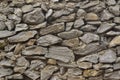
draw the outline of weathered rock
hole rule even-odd
[[[86,26],[82,26],[80,29],[83,31],[95,31],[97,28],[95,26],[91,25],[84,25]]]
[[[106,35],[111,36],[116,36],[120,35],[120,32],[116,31],[110,31],[106,33]]]
[[[54,66],[47,66],[42,70],[41,71],[41,78],[39,79],[44,80],[48,80],[51,76],[53,73],[54,72],[58,70],[58,67]]]
[[[58,33],[64,31],[65,27],[64,28],[64,23],[56,23],[58,24],[54,24],[40,30],[40,34],[43,35],[51,33]]]
[[[7,79],[19,79],[17,80],[23,79],[23,75],[18,73],[16,74],[15,74],[7,76]]]
[[[12,2],[13,6],[15,6],[19,7],[24,6],[22,5],[26,2],[23,0],[13,0]]]
[[[3,49],[7,44],[8,43],[4,40],[0,40],[0,49]]]
[[[9,14],[8,17],[8,19],[13,20],[16,24],[21,22],[21,17],[16,16],[18,15],[13,14]]]
[[[101,76],[97,76],[99,77],[91,77],[87,80],[103,80],[103,77]]]
[[[28,29],[28,25],[26,24],[17,24],[15,30],[16,31],[23,31]]]
[[[4,30],[6,27],[5,23],[2,21],[0,21],[0,30]]]
[[[29,40],[29,39],[34,37],[37,33],[37,31],[23,31],[25,32],[21,32],[14,36],[8,38],[9,42],[12,42],[10,43],[15,42],[23,42]]]
[[[84,80],[86,79],[82,76],[68,76],[68,79],[66,80]]]
[[[116,23],[120,24],[120,17],[114,17],[114,23]]]
[[[19,17],[22,17],[22,13],[23,13],[21,9],[19,8],[15,8],[14,13],[16,15]]]
[[[119,45],[120,45],[120,36],[117,36],[113,38],[109,44],[109,47],[113,47]]]
[[[30,47],[26,47],[22,52],[23,55],[28,55],[26,56],[30,55],[28,56],[33,55],[43,55],[48,53],[47,48],[45,48],[38,46],[28,46]]]
[[[120,30],[120,26],[119,25],[114,27],[116,30]]]
[[[59,43],[63,40],[62,39],[56,36],[52,35],[48,34],[50,35],[46,35],[41,37],[37,40],[37,45],[46,46],[48,46]]]
[[[77,17],[80,18],[85,18],[86,13],[85,10],[81,9],[80,8],[77,12]]]
[[[75,20],[74,24],[74,28],[79,28],[84,25],[84,21],[80,18],[80,19]]]
[[[115,5],[116,3],[116,1],[114,0],[108,0],[105,2],[109,5]]]
[[[91,33],[87,33],[85,34],[81,37],[80,38],[83,42],[88,43],[90,43],[95,41],[99,41],[99,39],[100,39],[98,35]]]
[[[118,16],[120,15],[120,11],[119,13],[120,8],[119,5],[114,5],[116,6],[111,6],[109,7],[109,11],[115,15]]]
[[[119,45],[116,49],[117,50],[117,54],[119,57],[120,53],[120,47]]]
[[[100,54],[99,61],[102,63],[111,63],[115,62],[117,58],[116,53],[112,50],[108,49],[108,50],[101,51]]]
[[[120,63],[116,63],[114,64],[113,65],[113,69],[115,70],[119,70],[120,68]]]
[[[0,31],[0,38],[3,38],[11,36],[17,33],[15,31],[11,31],[3,30],[5,31]]]
[[[66,32],[62,32],[58,34],[58,36],[64,39],[70,39],[78,37],[79,37],[84,33],[81,31],[76,29],[72,29],[72,30]]]
[[[23,57],[21,57],[17,59],[16,66],[23,67],[27,68],[29,66],[29,62]]]
[[[45,18],[43,13],[41,9],[42,8],[37,8],[31,12],[28,13],[23,15],[23,19],[25,23],[30,24],[39,24],[43,22]]]
[[[74,23],[73,22],[70,22],[66,23],[66,29],[65,30],[67,31],[71,30]]]
[[[5,22],[5,24],[10,32],[12,30],[14,29],[14,25],[13,21],[9,20],[10,21]]]
[[[0,14],[0,21],[6,21],[7,20],[7,16],[3,15],[5,14]]]
[[[53,59],[48,59],[47,63],[50,64],[54,65],[57,64],[57,61]]]
[[[87,13],[85,17],[85,20],[92,21],[99,20],[99,16],[98,18],[97,14],[93,13]]]
[[[86,69],[92,68],[92,63],[88,62],[81,62],[77,61],[77,64],[79,68]]]
[[[72,75],[77,76],[82,74],[82,70],[78,68],[69,68],[67,72],[68,72],[68,74],[72,76]]]
[[[68,49],[70,48],[64,47],[59,47],[55,46],[57,47],[54,46],[49,48],[49,53],[46,54],[45,57],[54,59],[65,62],[69,62],[74,61],[75,58],[73,53],[72,50]]]
[[[23,7],[21,8],[23,13],[25,13],[29,12],[33,10],[33,6],[31,5],[23,5],[25,6],[21,6]]]
[[[29,3],[33,3],[35,1],[33,0],[25,0],[25,2],[29,4]]]
[[[14,67],[15,66],[13,61],[8,59],[4,59],[0,61],[0,65],[2,66],[9,67]]]
[[[14,71],[10,68],[6,68],[0,67],[0,77],[5,77],[3,76],[11,75],[13,72]]]
[[[52,15],[53,11],[52,9],[49,9],[47,13],[46,14],[46,19],[50,17]]]

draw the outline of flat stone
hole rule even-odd
[[[70,39],[78,37],[79,37],[84,33],[81,31],[76,29],[72,29],[72,30],[66,32],[62,32],[58,34],[58,36],[64,39]]]
[[[49,64],[56,65],[57,63],[57,61],[53,59],[48,59],[47,63]]]
[[[0,30],[4,30],[6,27],[5,23],[2,21],[0,21]]]
[[[37,33],[37,31],[23,31],[25,32],[21,32],[14,36],[8,38],[9,42],[12,42],[10,43],[15,42],[23,42],[29,40],[29,39],[34,37]]]
[[[10,31],[14,29],[14,26],[13,21],[9,20],[10,21],[6,21],[5,24],[8,30]]]
[[[41,9],[42,8],[37,8],[31,12],[28,13],[23,15],[23,19],[25,23],[30,24],[39,24],[43,22],[44,22],[45,17]]]
[[[113,47],[119,45],[120,45],[120,36],[117,36],[113,38],[109,44],[109,47]]]
[[[15,8],[14,10],[14,14],[18,16],[18,17],[22,17],[22,13],[23,13],[21,9],[22,8]]]
[[[18,73],[16,74],[15,74],[7,76],[7,79],[19,79],[17,80],[23,79],[23,75]]]
[[[81,62],[77,61],[77,64],[79,68],[86,69],[92,68],[92,63],[88,62]]]
[[[112,26],[116,26],[114,25],[116,24],[112,23],[103,22],[97,30],[97,33],[103,33],[108,31],[112,28],[114,27]]]
[[[28,46],[30,47],[26,47],[22,52],[23,55],[28,55],[26,56],[35,55],[43,55],[47,53],[47,51],[48,53],[47,48],[45,48],[38,46]]]
[[[115,15],[118,16],[120,15],[120,11],[119,13],[120,8],[119,5],[114,5],[116,6],[111,6],[109,7],[109,11]]]
[[[120,30],[120,26],[119,25],[114,27],[116,30]]]
[[[13,6],[15,6],[19,7],[24,6],[22,5],[26,2],[23,0],[13,0],[12,2]]]
[[[8,17],[8,19],[15,21],[13,22],[17,24],[21,22],[22,18],[21,20],[21,17],[16,16],[18,15],[13,14],[9,14]]]
[[[92,13],[87,13],[85,17],[85,20],[92,21],[99,20],[99,16],[98,18],[97,14],[90,12]]]
[[[106,3],[110,6],[111,5],[115,5],[116,3],[116,1],[114,0],[107,0]]]
[[[80,38],[83,42],[88,43],[90,43],[95,41],[99,41],[99,39],[100,39],[98,35],[91,33],[87,33],[85,34],[81,37]]]
[[[29,3],[33,3],[35,1],[33,0],[25,0],[25,2],[29,4]]]
[[[50,17],[52,15],[53,11],[52,9],[49,9],[47,13],[46,14],[46,19]]]
[[[95,26],[91,25],[84,25],[86,26],[82,26],[80,29],[83,31],[86,31],[91,32],[96,30],[97,28]]]
[[[65,30],[67,31],[71,30],[74,23],[73,22],[70,22],[66,23],[66,29]]]
[[[106,33],[106,35],[111,36],[116,36],[120,35],[120,32],[118,31],[110,31]]]
[[[49,34],[44,36],[43,36],[38,39],[37,41],[37,45],[46,46],[48,46],[59,43],[63,40],[62,39],[56,36]]]
[[[91,77],[87,80],[103,80],[103,77],[102,76],[99,76],[95,77]]]
[[[11,31],[3,30],[5,31],[0,31],[0,38],[3,38],[11,36],[17,33],[15,31]]]
[[[54,72],[58,70],[58,67],[54,66],[47,66],[42,70],[41,71],[41,76],[40,80],[48,80],[51,76],[53,73]]]
[[[6,68],[0,67],[0,77],[5,77],[3,76],[11,75],[13,72],[14,71],[10,68]]]
[[[26,24],[17,24],[15,30],[16,31],[23,31],[28,29],[28,25]]]
[[[116,49],[117,50],[117,54],[119,57],[120,53],[120,47],[119,45]]]
[[[23,5],[25,6],[21,6],[23,7],[21,8],[23,13],[25,13],[29,12],[33,10],[33,6],[31,5]]]
[[[115,70],[119,70],[120,68],[120,63],[116,63],[114,64],[113,65],[113,69]]]
[[[58,33],[64,31],[65,27],[64,28],[64,23],[56,23],[58,24],[54,24],[40,30],[40,34],[43,35],[51,33]]]
[[[117,58],[116,53],[112,50],[108,49],[108,50],[101,51],[100,54],[99,61],[102,63],[111,63],[115,62]]]
[[[80,18],[80,19],[75,20],[74,24],[74,28],[79,28],[84,25],[84,21]]]
[[[68,76],[68,79],[66,80],[84,80],[86,79],[82,76]]]
[[[72,50],[68,49],[70,48],[64,47],[59,47],[55,46],[57,47],[54,46],[49,48],[49,53],[45,55],[45,57],[54,59],[64,62],[69,62],[74,61],[74,57],[75,58],[73,53]]]
[[[5,14],[0,14],[0,21],[6,21],[7,20],[7,16],[3,15]]]
[[[82,70],[78,68],[69,68],[67,72],[70,76],[71,75],[78,76],[82,74]]]

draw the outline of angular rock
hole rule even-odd
[[[113,47],[119,45],[120,45],[120,36],[117,36],[113,38],[109,44],[109,47]]]
[[[57,61],[53,59],[48,59],[47,63],[49,64],[56,65],[57,63]]]
[[[33,10],[33,6],[31,5],[23,5],[25,6],[21,6],[23,7],[21,8],[23,13],[25,13],[29,12]]]
[[[70,39],[78,37],[79,37],[84,33],[81,31],[76,29],[72,29],[72,30],[66,32],[62,32],[58,34],[58,36],[64,39]]]
[[[84,21],[80,18],[80,19],[75,20],[74,24],[74,28],[78,28],[84,25]]]
[[[47,13],[46,14],[46,19],[50,17],[52,15],[53,11],[52,9],[49,9]]]
[[[77,12],[77,17],[80,18],[85,18],[86,13],[85,10],[81,9],[80,8]]]
[[[120,17],[114,17],[114,23],[116,23],[120,24]]]
[[[5,30],[4,31],[0,31],[0,38],[3,38],[11,36],[17,33],[13,31],[9,31]]]
[[[120,26],[119,25],[114,27],[116,30],[120,30]]]
[[[99,39],[100,39],[98,35],[91,33],[87,33],[85,34],[81,37],[80,38],[83,42],[88,43],[90,43],[95,41],[99,41]]]
[[[0,40],[0,49],[3,49],[8,43],[4,40]]]
[[[70,22],[66,23],[66,29],[65,30],[67,31],[71,30],[74,23],[73,22]]]
[[[114,5],[116,6],[111,6],[109,7],[109,11],[115,15],[118,16],[120,15],[120,11],[119,13],[120,8],[119,5]]]
[[[103,77],[102,76],[99,76],[95,77],[91,77],[87,80],[103,80]]]
[[[30,47],[26,47],[22,52],[23,55],[28,55],[26,56],[35,55],[43,55],[48,53],[47,48],[45,48],[38,46],[28,46]]]
[[[96,30],[97,28],[95,26],[91,25],[84,25],[86,26],[82,26],[80,29],[83,31],[87,31],[91,32]]]
[[[12,2],[13,6],[15,6],[19,7],[24,6],[22,5],[26,2],[23,0],[13,0]]]
[[[68,76],[68,79],[66,80],[84,80],[86,79],[82,76]]]
[[[31,12],[28,13],[23,15],[23,19],[25,23],[30,24],[39,24],[43,22],[45,18],[45,17],[41,9],[42,8],[37,8]]]
[[[41,37],[37,40],[37,45],[46,46],[48,46],[59,43],[63,40],[62,39],[56,36],[49,34],[50,35],[46,35]]]
[[[9,20],[10,21],[5,22],[5,24],[10,32],[12,30],[14,29],[14,25],[13,21]]]
[[[11,75],[13,72],[14,71],[10,68],[6,68],[0,67],[0,77],[5,77],[3,76]]]
[[[68,49],[70,48],[64,47],[59,47],[55,46],[57,47],[54,46],[49,48],[49,53],[45,55],[45,57],[54,59],[64,62],[68,63],[66,62],[70,62],[74,61],[75,58],[73,53],[72,50]]]
[[[15,30],[16,31],[23,31],[28,29],[28,25],[26,24],[17,24]]]
[[[0,30],[4,30],[6,27],[5,23],[2,21],[0,21]]]
[[[29,62],[23,57],[21,57],[17,59],[16,66],[22,67],[26,67],[26,69],[29,65]]]
[[[114,0],[107,0],[106,3],[110,6],[111,5],[115,5],[116,3],[116,1]]]
[[[101,51],[100,54],[99,61],[102,63],[111,63],[115,62],[117,58],[116,53],[112,50],[108,49],[108,50]]]
[[[119,45],[116,49],[117,50],[117,54],[119,57],[120,53],[120,47]]]
[[[120,63],[116,63],[114,64],[113,65],[113,69],[115,70],[119,70],[120,68]]]
[[[64,31],[65,27],[64,28],[64,23],[56,23],[58,24],[54,24],[40,30],[40,34],[43,35],[51,33],[58,33]]]
[[[16,23],[16,24],[21,22],[21,17],[16,16],[18,15],[13,14],[9,14],[8,17],[8,19],[15,21],[13,22]]]
[[[99,16],[98,18],[97,14],[90,12],[92,13],[87,13],[85,17],[85,20],[92,21],[99,20]]]
[[[69,68],[68,71],[67,71],[69,75],[72,75],[77,76],[82,74],[82,70],[78,68]]]
[[[19,79],[17,80],[23,79],[23,75],[18,73],[16,74],[12,74],[14,75],[7,76],[7,79]]]
[[[77,64],[79,68],[86,69],[92,68],[92,63],[88,62],[81,62],[77,61]]]
[[[22,13],[23,13],[21,9],[19,8],[15,8],[14,13],[16,15],[19,17],[22,17]]]
[[[116,36],[120,35],[120,32],[118,31],[110,31],[106,33],[106,35],[111,36]]]
[[[12,42],[14,43],[15,42],[24,42],[30,39],[31,38],[33,38],[37,33],[37,31],[23,31],[25,32],[21,32],[14,36],[8,38],[9,42],[13,43]]]

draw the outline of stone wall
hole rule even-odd
[[[0,80],[120,80],[120,0],[1,0],[0,3]]]

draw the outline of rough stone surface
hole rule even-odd
[[[13,31],[9,31],[5,30],[6,31],[0,31],[0,38],[3,38],[11,36],[15,34],[17,32]]]
[[[113,38],[109,44],[110,48],[111,47],[115,46],[120,45],[120,36],[115,36],[117,37]]]

